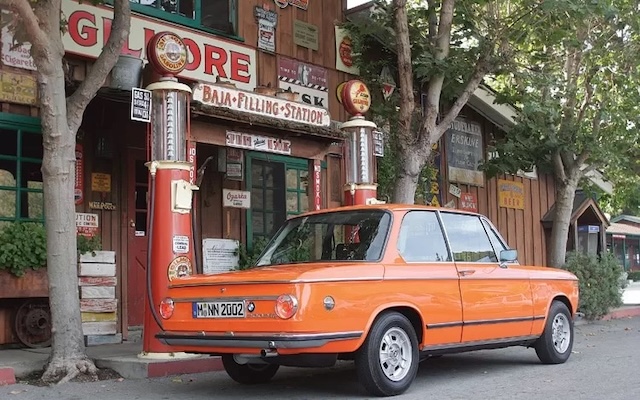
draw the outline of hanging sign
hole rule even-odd
[[[75,149],[75,156],[76,160],[75,171],[74,197],[76,205],[81,205],[83,202],[84,182],[83,165],[84,164],[83,157],[83,146],[80,144],[76,144]]]
[[[460,188],[453,184],[450,184],[449,191],[449,193],[458,198],[460,198],[462,193]]]
[[[258,27],[258,33],[257,48],[270,52],[276,52],[276,36],[275,31],[277,23],[278,17],[277,13],[266,8],[266,4],[263,7],[255,6],[255,15]]]
[[[251,193],[248,191],[231,190],[227,189],[223,189],[223,207],[242,208],[249,209],[250,205]]]
[[[132,88],[131,111],[130,120],[137,121],[149,123],[151,118],[151,91],[144,89],[136,88]]]
[[[278,7],[283,9],[290,5],[307,11],[309,0],[274,0],[274,2]]]
[[[278,70],[279,88],[288,91],[300,93],[300,99],[304,103],[328,109],[329,105],[328,94],[328,73],[326,69],[314,65],[308,64],[292,59],[284,57],[278,57]]]
[[[374,130],[372,131],[373,143],[373,151],[375,156],[378,157],[384,157],[384,134],[382,131]]]
[[[380,79],[381,84],[382,82],[382,89],[383,97],[385,101],[389,99],[394,92],[396,87],[395,81],[390,71],[388,66],[384,66],[381,72]]]
[[[482,132],[480,124],[473,122],[461,120],[455,120],[451,125],[446,134],[447,146],[446,145],[449,181],[477,186],[483,186],[484,182],[484,176],[483,172],[480,168],[484,158]]]
[[[498,195],[499,207],[518,209],[524,210],[524,185],[520,182],[505,180],[498,180]]]
[[[316,126],[329,127],[331,123],[329,112],[325,109],[305,104],[272,97],[211,84],[200,83],[194,87],[192,100],[210,106],[218,107],[247,113],[299,123]]]

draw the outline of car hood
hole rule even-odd
[[[177,279],[171,282],[170,287],[209,285],[249,284],[254,283],[297,283],[344,280],[382,280],[384,273],[384,267],[378,264],[364,263],[306,263],[302,264],[290,264],[274,266],[257,267],[240,271],[232,271],[218,274],[208,275],[201,274]]]

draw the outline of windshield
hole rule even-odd
[[[257,263],[257,266],[275,265],[293,263],[339,260],[374,261],[380,259],[391,220],[390,214],[382,210],[361,210],[355,211],[334,212],[319,214],[291,219],[279,230],[267,246]]]

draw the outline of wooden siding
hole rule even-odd
[[[531,179],[519,176],[504,174],[491,179],[484,179],[484,187],[463,184],[452,182],[464,192],[469,192],[476,196],[478,204],[478,212],[487,216],[496,227],[507,242],[509,246],[518,250],[520,263],[530,265],[546,265],[547,256],[546,252],[545,233],[541,222],[541,218],[555,202],[555,185],[553,176],[539,173],[537,179]],[[498,202],[498,179],[508,180],[522,183],[524,187],[525,203],[523,210],[499,207]],[[446,148],[446,143],[442,146],[441,171],[443,183],[441,187],[443,204],[453,200],[458,208],[460,201],[449,192],[449,187]],[[497,133],[497,128],[484,118],[466,106],[462,114],[470,120],[481,124],[485,149],[491,133]]]

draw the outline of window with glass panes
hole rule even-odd
[[[237,22],[237,0],[130,0],[132,10],[139,13],[144,14],[195,28],[220,32],[230,35],[234,35],[238,32],[236,28]]]
[[[43,188],[41,168],[43,147],[40,129],[40,120],[32,117],[23,117],[10,114],[0,113],[0,140],[2,144],[0,148],[0,225],[17,221],[35,221],[40,222],[44,220],[43,194]]]

